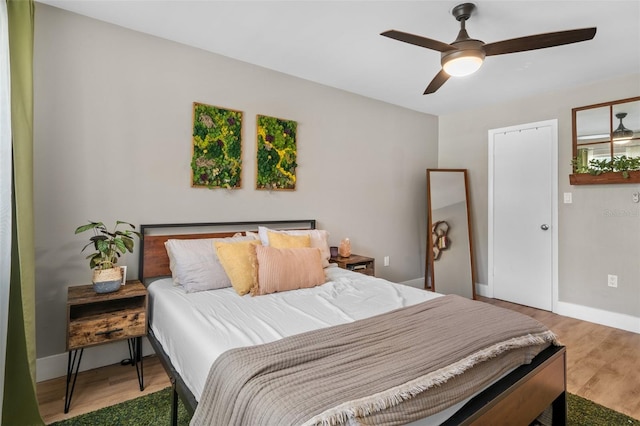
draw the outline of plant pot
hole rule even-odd
[[[122,273],[119,267],[107,269],[102,270],[98,269],[94,270],[93,275],[93,288],[96,293],[109,293],[117,291],[120,288],[122,279]]]

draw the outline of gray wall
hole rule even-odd
[[[353,252],[377,257],[377,275],[398,282],[423,276],[426,235],[425,169],[437,166],[437,118],[330,88],[165,40],[138,33],[37,3],[35,45],[35,161],[37,352],[38,358],[65,352],[66,287],[90,282],[90,271],[81,251],[86,237],[73,235],[74,229],[88,220],[125,220],[137,224],[150,223],[317,218],[321,228],[329,230],[332,245],[350,236]],[[190,188],[192,103],[196,101],[243,111],[243,189],[231,191]],[[255,117],[257,113],[298,121],[298,189],[293,192],[255,191]],[[130,277],[137,274],[137,252],[124,259]],[[390,256],[390,267],[381,266],[384,255]]]
[[[632,194],[640,190],[640,184],[625,184],[570,186],[568,176],[571,172],[571,108],[636,96],[640,95],[640,73],[626,77],[530,98],[439,118],[439,168],[468,168],[474,233],[473,238],[477,269],[477,282],[487,284],[487,238],[488,165],[488,130],[520,124],[558,118],[559,201],[559,301],[575,304],[638,317],[640,313],[640,206],[632,202]],[[618,288],[607,287],[607,274],[618,274]],[[572,192],[573,204],[563,204],[563,192]]]

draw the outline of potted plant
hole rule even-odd
[[[88,256],[90,267],[93,271],[93,282],[94,290],[98,293],[107,293],[117,291],[120,287],[122,279],[122,273],[120,267],[115,266],[119,257],[127,252],[133,252],[134,242],[133,236],[141,237],[141,234],[135,230],[135,226],[127,222],[117,221],[112,231],[110,230],[101,222],[94,222],[90,221],[88,224],[80,226],[75,230],[75,234],[81,233],[90,230],[94,230],[94,235],[90,238],[90,242],[82,248],[83,252],[88,246],[93,246],[96,251]],[[132,229],[118,230],[119,225],[127,225]]]
[[[620,183],[635,183],[640,182],[640,156],[630,157],[623,155],[609,159],[592,159],[586,165],[586,155],[580,158],[576,157],[572,158],[572,163],[574,173],[570,176],[570,181],[571,185],[588,183],[595,184]]]

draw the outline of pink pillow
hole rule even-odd
[[[251,295],[261,295],[303,288],[310,288],[325,283],[325,277],[323,269],[321,251],[317,248],[293,248],[279,249],[268,246],[256,246],[256,252],[258,264],[258,284],[251,289]]]

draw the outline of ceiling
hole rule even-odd
[[[594,40],[534,51],[488,57],[480,70],[471,76],[451,79],[435,94],[423,95],[423,91],[440,69],[440,53],[378,35],[384,30],[395,29],[451,43],[456,37],[460,25],[450,13],[452,8],[463,1],[310,1],[102,0],[39,0],[44,3],[128,28],[185,44],[298,77],[425,113],[444,115],[546,92],[640,72],[640,0],[614,1],[474,1],[478,8],[467,24],[469,35],[486,43],[540,33],[597,26],[597,33]],[[630,88],[630,96],[640,92],[640,87]]]

